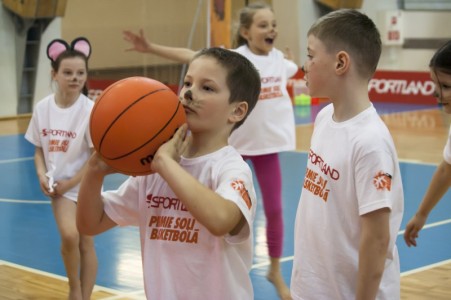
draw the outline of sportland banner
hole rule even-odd
[[[434,84],[428,72],[393,71],[376,71],[375,75],[370,81],[368,87],[370,99],[375,102],[390,102],[416,104],[436,104],[437,102],[433,96],[434,90]]]
[[[434,90],[434,85],[428,72],[387,71],[376,71],[375,75],[369,82],[368,88],[370,97],[373,102],[384,102],[418,104],[436,104],[437,102],[433,96]],[[101,91],[117,80],[98,80],[89,80],[88,85],[91,93],[96,95],[90,96],[91,100],[103,92]],[[291,97],[294,97],[296,84],[300,82],[304,82],[304,74],[300,68],[296,75],[289,79],[287,87]],[[179,87],[175,84],[167,84],[176,94]]]

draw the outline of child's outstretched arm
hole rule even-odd
[[[434,174],[424,197],[416,213],[407,224],[404,235],[404,239],[408,247],[409,246],[417,246],[416,239],[420,230],[422,229],[425,224],[430,212],[444,195],[451,185],[451,164],[449,164],[444,160],[437,168]]]
[[[103,232],[117,225],[108,216],[104,211],[104,206],[101,193],[104,177],[109,174],[113,173],[112,169],[106,165],[97,153],[95,152],[91,157],[87,163],[85,173],[81,181],[77,204],[77,212],[76,219],[79,232],[86,235],[95,235]]]
[[[196,52],[190,49],[186,48],[182,48],[165,46],[149,42],[145,37],[142,29],[140,29],[138,35],[132,32],[127,30],[123,32],[124,40],[132,44],[131,48],[127,49],[127,51],[135,51],[145,53],[149,53],[153,54],[182,63],[189,63],[194,56]]]
[[[182,153],[184,152],[190,142],[190,137],[186,137],[187,126],[186,124],[179,128],[172,139],[161,146],[155,155],[151,166],[154,171],[159,173],[186,207],[191,214],[214,235],[218,236],[222,236],[228,233],[233,233],[239,230],[239,227],[244,225],[244,217],[236,204],[222,197],[202,184],[195,178],[181,167],[178,162]]]

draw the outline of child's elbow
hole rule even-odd
[[[220,237],[225,235],[231,230],[228,230],[228,228],[224,226],[219,226],[219,224],[218,224],[208,227],[209,232],[213,235],[217,237]]]
[[[218,220],[211,225],[208,229],[212,235],[217,236],[217,237],[224,236],[228,234],[234,235],[238,233],[243,227],[246,221],[245,221],[244,217],[243,217],[236,222],[230,220],[230,216],[224,216],[224,220],[223,218],[222,221]]]

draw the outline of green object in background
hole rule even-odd
[[[304,106],[311,105],[311,97],[309,95],[303,94],[302,94],[295,96],[295,102],[294,100],[296,106]]]

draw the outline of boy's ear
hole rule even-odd
[[[335,69],[337,74],[340,75],[344,73],[349,69],[350,65],[350,58],[348,53],[344,51],[339,51],[336,55],[336,62]]]
[[[244,101],[240,101],[242,102],[236,102],[232,109],[232,110],[229,117],[229,121],[233,123],[237,123],[244,119],[246,117],[248,110],[248,103]]]

